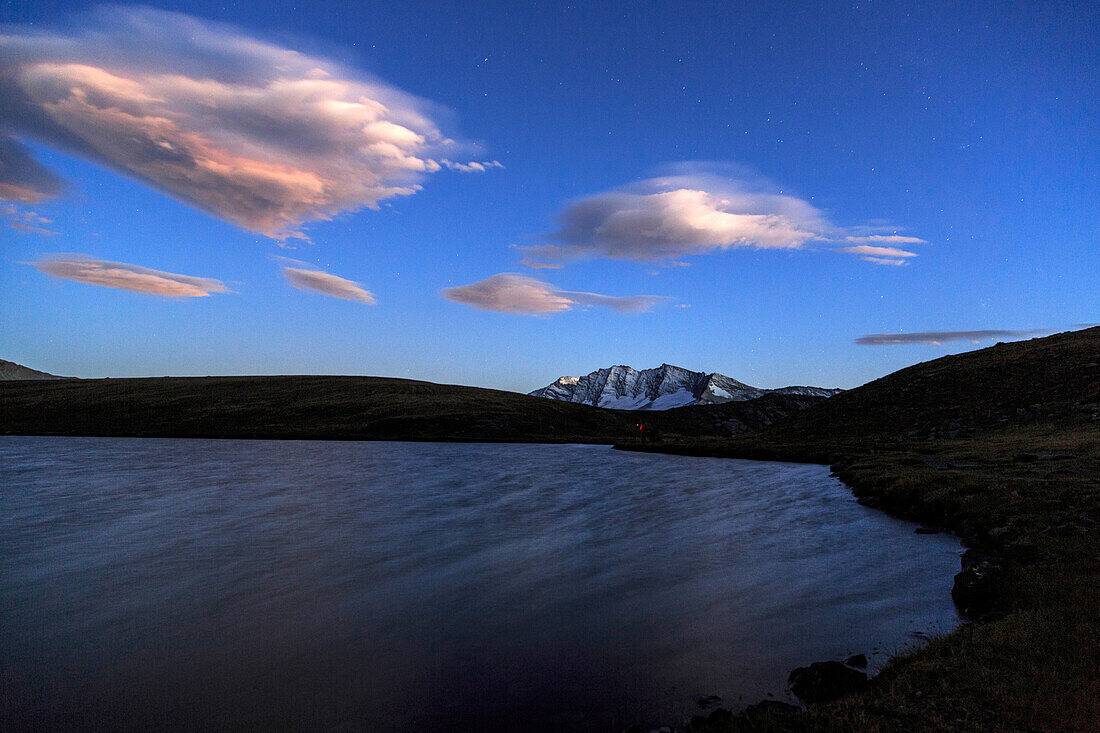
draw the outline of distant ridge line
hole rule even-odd
[[[55,379],[71,379],[71,377],[60,376],[37,370],[13,362],[0,359],[0,380],[32,380]]]
[[[790,386],[777,389],[765,389],[748,385],[730,377],[717,373],[695,372],[666,363],[652,369],[636,370],[626,364],[598,369],[582,377],[564,376],[549,385],[528,393],[532,396],[613,409],[636,410],[663,410],[690,405],[703,405],[752,400],[767,394],[781,394],[820,397],[830,397],[842,390],[808,386]]]

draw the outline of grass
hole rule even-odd
[[[632,437],[640,420],[651,424],[663,434],[686,436],[725,435],[762,427],[824,399],[791,395],[766,395],[755,400],[647,413],[607,409],[496,390],[388,378],[325,376],[246,376],[231,377],[0,381],[0,435],[69,435],[198,438],[267,438],[296,439],[610,443]]]

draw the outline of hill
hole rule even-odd
[[[390,378],[326,376],[225,377],[117,379],[0,383],[0,434],[380,440],[446,440],[500,442],[611,442],[628,439],[637,432],[638,414],[487,389]],[[704,407],[691,407],[645,415],[647,422],[662,433],[677,437],[728,436],[767,425],[821,399],[807,396],[768,395],[757,400]]]
[[[825,441],[839,442],[868,439],[891,442],[964,437],[1007,426],[1036,423],[1085,424],[1100,421],[1100,327],[1023,341],[1007,343],[917,364],[838,395],[773,428],[768,435],[776,440]]]
[[[19,380],[68,379],[67,378],[35,370],[16,363],[4,360],[0,360],[0,381]]]

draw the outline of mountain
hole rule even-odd
[[[0,434],[239,438],[608,443],[631,439],[638,434],[636,414],[494,390],[390,378],[325,376],[245,376],[235,377],[105,379],[0,382]],[[647,415],[646,423],[667,438],[728,437],[760,429],[823,400],[812,396],[769,394],[756,399],[717,405],[695,405]]]
[[[722,374],[697,372],[664,363],[661,367],[639,371],[622,365],[599,369],[583,377],[563,376],[549,386],[528,393],[532,396],[621,410],[663,410],[690,405],[708,405],[751,400],[767,394],[776,394],[818,397],[830,397],[841,390],[815,387],[793,386],[776,389],[764,389],[750,386]]]
[[[0,360],[0,380],[22,380],[67,379],[67,378],[35,370],[10,361]]]

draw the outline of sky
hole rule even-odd
[[[1100,6],[1090,3],[825,2],[821,3],[574,3],[176,2],[110,5],[52,0],[0,0],[0,357],[57,374],[82,377],[241,374],[349,374],[393,376],[521,391],[618,363],[647,368],[669,363],[766,387],[802,384],[850,388],[914,363],[994,343],[1066,330],[1100,320],[1100,40]]]

